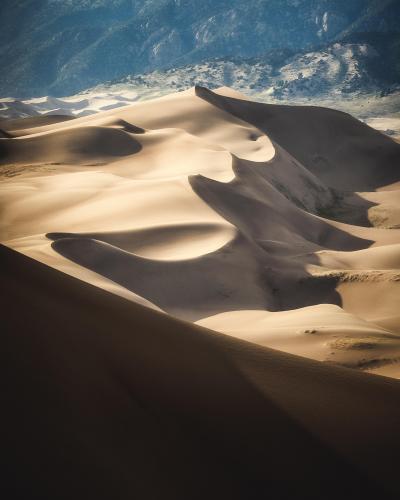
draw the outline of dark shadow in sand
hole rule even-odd
[[[15,139],[1,139],[0,144],[0,163],[36,162],[81,163],[85,163],[106,157],[108,161],[138,153],[143,147],[135,137],[134,133],[142,133],[143,128],[136,131],[136,127],[127,124],[129,130],[135,130],[133,134],[125,130],[123,125],[118,128],[94,126],[84,126],[77,128],[56,129],[43,135],[28,136]]]
[[[148,498],[170,500],[220,498],[257,500],[263,498],[311,500],[336,500],[344,491],[352,498],[396,498],[397,485],[394,457],[398,449],[399,392],[397,381],[356,373],[287,355],[194,327],[147,309],[64,274],[0,245],[0,258],[4,271],[1,287],[4,307],[1,358],[2,379],[8,383],[3,393],[2,448],[6,457],[2,485],[7,498],[37,499],[50,500],[62,488],[61,498],[106,500],[112,498]]]
[[[350,115],[336,110],[314,106],[294,106],[259,103],[220,95],[202,87],[196,87],[196,95],[213,105],[257,127],[287,151],[327,185],[340,191],[353,192],[372,191],[380,187],[389,185],[399,180],[400,145],[387,136],[361,122]]]
[[[35,116],[20,118],[0,120],[0,128],[8,132],[37,127],[45,126],[72,120],[76,118],[74,116],[66,115],[38,115],[40,116]]]

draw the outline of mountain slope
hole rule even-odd
[[[382,71],[382,64],[392,55],[393,43],[389,45],[380,40],[376,47],[366,42],[362,43],[335,43],[312,51],[295,54],[285,51],[271,51],[257,58],[223,58],[166,70],[160,70],[140,75],[130,75],[120,80],[115,80],[99,86],[99,90],[116,89],[125,85],[140,89],[162,89],[181,90],[197,85],[210,87],[229,86],[249,94],[263,93],[267,96],[280,99],[311,97],[315,99],[328,96],[340,98],[348,94],[363,93],[381,93],[385,88],[388,93],[400,85],[400,74],[394,66],[386,73]],[[376,39],[371,35],[372,43]]]
[[[65,95],[107,80],[156,69],[197,62],[220,56],[255,56],[272,49],[289,49],[298,52],[313,46],[339,39],[357,31],[399,31],[395,21],[399,14],[399,4],[394,0],[383,2],[358,0],[329,2],[325,0],[254,0],[244,3],[237,0],[230,2],[224,0],[200,2],[193,0],[148,0],[144,2],[121,0],[88,2],[84,0],[72,0],[67,3],[54,0],[8,0],[0,6],[0,63],[3,70],[1,94],[24,96],[49,94]]]

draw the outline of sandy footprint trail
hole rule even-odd
[[[323,361],[400,378],[400,228],[400,145],[346,114],[324,108],[281,106],[254,103],[226,87],[213,92],[200,87],[188,91],[72,120],[26,120],[5,127],[0,142],[3,181],[0,187],[2,213],[1,241],[8,246],[50,266],[129,299],[167,313],[252,342]]]

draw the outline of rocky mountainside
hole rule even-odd
[[[216,58],[238,58],[261,57],[265,59],[265,54],[291,54],[314,51],[334,42],[343,42],[362,33],[390,35],[391,39],[398,38],[400,9],[400,2],[395,0],[251,0],[244,2],[237,0],[115,0],[4,0],[0,5],[0,64],[2,68],[0,91],[3,96],[31,97],[37,95],[68,95],[108,80],[207,61]]]
[[[287,99],[303,97],[342,96],[346,94],[363,93],[371,93],[388,94],[400,88],[400,80],[397,76],[387,79],[385,73],[379,71],[383,55],[373,46],[367,43],[355,44],[337,42],[322,49],[295,54],[284,51],[269,53],[257,58],[222,58],[165,70],[158,70],[142,75],[131,75],[101,86],[102,89],[116,89],[120,86],[129,85],[134,88],[183,90],[198,85],[210,87],[230,86],[247,94],[262,93],[278,99]]]

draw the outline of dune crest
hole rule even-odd
[[[212,91],[199,87],[190,90],[74,119],[39,117],[1,123],[0,167],[3,178],[0,189],[2,211],[1,240],[4,244],[47,265],[136,302],[172,315],[258,344],[321,361],[400,378],[399,254],[400,236],[400,145],[345,113],[317,107],[283,106],[255,103],[227,87]]]

